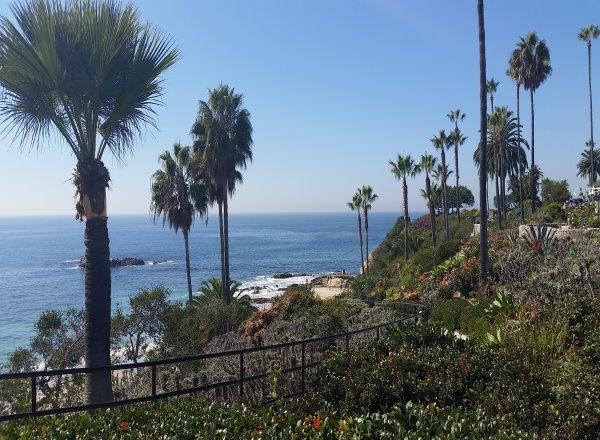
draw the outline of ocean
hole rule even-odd
[[[51,309],[65,310],[69,307],[83,308],[83,270],[78,267],[79,258],[84,254],[83,237],[84,225],[69,217],[0,217],[0,363],[6,361],[9,354],[17,348],[27,346],[34,333],[34,323],[43,311]],[[343,270],[356,274],[360,267],[356,214],[349,212],[320,214],[230,214],[230,275],[246,288],[252,288],[257,297],[274,296],[292,282],[304,282],[311,277]],[[146,261],[146,265],[112,268],[112,309],[118,304],[127,311],[129,297],[139,289],[161,284],[172,290],[171,301],[186,301],[187,287],[183,237],[159,222],[155,223],[150,215],[115,216],[108,218],[111,258],[135,257]],[[216,215],[206,222],[197,219],[190,234],[190,249],[192,282],[195,291],[203,280],[220,276],[220,256],[218,223]],[[381,242],[398,217],[398,213],[369,213],[369,242],[371,251]],[[286,272],[311,275],[278,280],[272,276]]]

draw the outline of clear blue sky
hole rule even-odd
[[[190,144],[189,130],[196,116],[198,99],[206,99],[208,89],[225,82],[245,95],[245,107],[251,112],[254,129],[254,158],[230,204],[232,212],[343,212],[357,186],[370,183],[380,198],[372,209],[379,211],[401,210],[401,184],[390,175],[388,160],[409,153],[418,158],[424,151],[434,152],[429,140],[438,130],[452,128],[445,115],[457,106],[468,115],[461,129],[469,138],[461,152],[461,180],[477,194],[477,174],[471,158],[478,139],[478,47],[476,1],[342,0],[262,0],[246,1],[136,0],[143,18],[172,36],[183,58],[164,78],[164,107],[158,109],[159,131],[149,131],[123,166],[105,157],[112,176],[112,189],[108,195],[109,214],[148,213],[151,174],[158,168],[158,155],[177,141]],[[487,73],[501,82],[494,103],[515,108],[515,86],[505,75],[508,57],[519,37],[536,30],[550,48],[553,74],[536,94],[536,159],[546,177],[568,180],[572,191],[585,184],[576,175],[576,163],[589,135],[586,47],[576,37],[580,28],[592,22],[600,24],[600,2],[594,0],[564,1],[560,0],[486,1]],[[60,142],[41,151],[21,151],[18,142],[0,138],[0,215],[74,214],[73,187],[69,180],[76,161]],[[597,114],[600,110],[600,39],[591,50]],[[409,182],[409,209],[426,209],[418,190],[423,187],[423,176]],[[525,136],[529,139],[529,102],[525,94],[521,109]],[[0,14],[9,14],[8,2],[1,0]]]

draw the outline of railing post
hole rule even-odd
[[[349,352],[349,348],[350,334],[348,333],[346,333],[345,338],[345,342],[346,350],[347,354]]]
[[[244,351],[240,352],[240,357],[239,361],[240,365],[240,383],[239,388],[240,400],[243,398],[244,394],[244,378],[245,374],[244,369]]]
[[[305,391],[305,364],[306,366],[305,357],[305,340],[302,341],[301,350],[301,359],[302,363],[301,374],[301,389],[303,395]]]
[[[380,338],[380,327],[377,327],[376,330],[376,340],[379,340]]]
[[[152,365],[151,371],[152,389],[152,395],[153,397],[156,396],[157,381],[156,372],[157,372],[156,365]]]
[[[37,409],[37,387],[36,376],[32,374],[31,379],[31,398],[32,404],[31,402],[32,413],[34,417],[36,417]]]
[[[417,304],[415,304],[414,307],[414,322],[416,326],[418,323],[418,319]]]

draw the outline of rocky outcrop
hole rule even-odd
[[[310,274],[304,273],[294,273],[286,272],[284,273],[275,274],[274,273],[273,278],[278,279],[285,279],[295,277],[310,276]]]
[[[110,258],[110,267],[118,267],[129,266],[144,265],[145,261],[141,259],[132,257],[126,257],[121,259],[117,258]],[[86,262],[85,257],[81,257],[79,264],[79,267],[84,268]]]

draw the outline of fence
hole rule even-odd
[[[327,352],[334,350],[350,351],[352,340],[358,345],[361,334],[379,339],[383,329],[405,323],[417,323],[426,308],[421,304],[396,302],[384,304],[401,313],[400,319],[369,327],[333,335],[285,343],[167,359],[89,368],[80,368],[0,374],[0,383],[7,381],[24,381],[29,383],[31,405],[29,411],[0,414],[0,422],[31,417],[62,414],[104,408],[120,407],[131,404],[211,391],[217,400],[234,400],[252,396],[264,401],[269,387],[267,382],[274,365],[285,365],[277,371],[280,376],[286,375],[288,380],[286,389],[279,397],[288,398],[305,393],[307,370],[321,363]],[[46,384],[53,381],[56,388],[65,387],[64,376],[71,376],[71,385],[82,384],[83,375],[106,370],[112,371],[113,382],[129,381],[148,390],[146,379],[150,382],[149,393],[98,404],[76,404],[69,406],[57,406],[47,409],[39,409],[39,383],[44,378]],[[199,372],[205,371],[211,363],[221,368],[223,380],[200,384]],[[175,389],[169,390],[166,384],[171,376],[175,377]],[[159,370],[161,370],[163,386],[159,393]],[[191,386],[181,386],[181,379],[191,381]],[[134,369],[139,373],[134,375]]]

